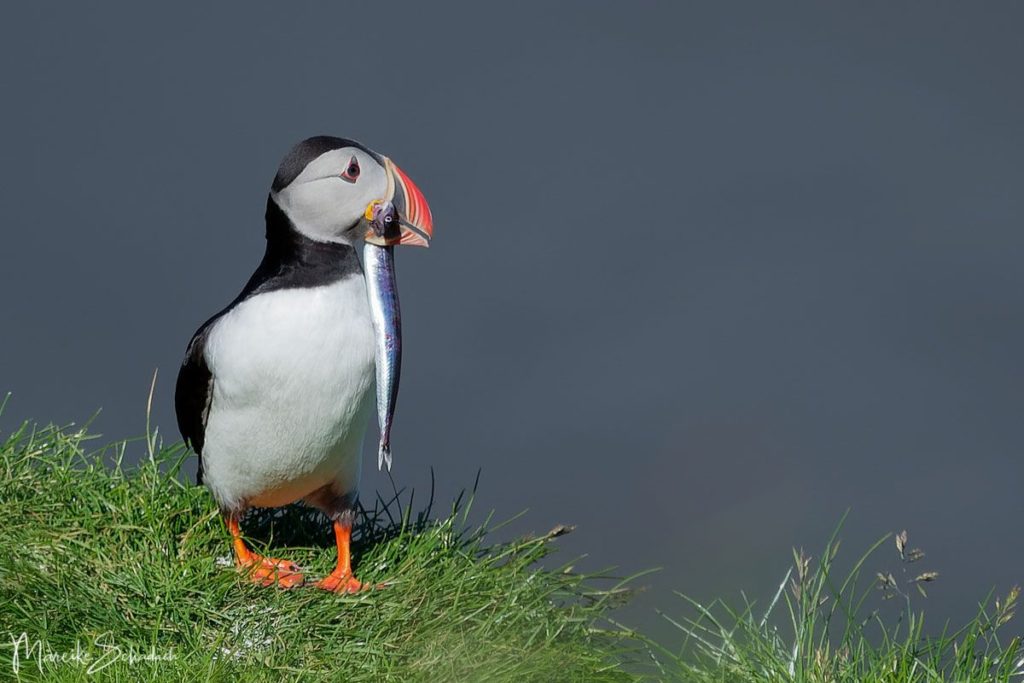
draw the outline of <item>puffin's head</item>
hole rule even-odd
[[[407,244],[428,247],[432,232],[432,219],[430,209],[420,190],[391,160],[351,140],[327,136],[317,136],[302,141],[289,152],[281,163],[271,189],[272,198],[291,220],[297,230],[316,241],[352,243],[361,238],[378,245]],[[391,201],[398,213],[399,229],[379,237],[370,227],[367,220],[368,207],[382,201]]]

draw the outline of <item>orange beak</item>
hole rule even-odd
[[[386,201],[392,201],[399,218],[399,227],[395,234],[377,235],[372,229],[365,235],[365,241],[380,246],[386,246],[398,244],[428,247],[432,236],[433,227],[431,211],[421,191],[406,174],[389,159],[385,157],[384,163],[388,181],[388,187]]]

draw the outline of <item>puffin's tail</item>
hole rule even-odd
[[[378,469],[381,470],[384,463],[386,463],[388,472],[391,472],[392,462],[392,456],[390,446],[390,444],[382,441],[379,445],[378,456]]]

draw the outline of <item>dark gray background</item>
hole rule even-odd
[[[927,603],[932,616],[965,616],[988,590],[1024,580],[1022,423],[1024,110],[1020,5],[726,4],[691,6],[565,4],[330,6],[264,10],[247,3],[235,7],[8,7],[3,24],[2,315],[0,386],[14,394],[3,420],[82,421],[102,406],[95,427],[110,439],[142,434],[149,375],[161,369],[153,416],[167,440],[177,440],[171,397],[178,362],[193,329],[236,294],[262,255],[264,199],[279,159],[296,140],[320,132],[353,137],[394,158],[423,188],[437,221],[435,247],[398,254],[407,351],[395,443],[397,482],[424,490],[433,466],[444,499],[484,470],[478,505],[504,516],[531,509],[512,529],[542,531],[557,522],[579,523],[560,557],[589,553],[580,567],[663,568],[622,619],[656,629],[655,605],[680,613],[672,588],[700,597],[769,593],[788,566],[791,545],[817,549],[849,506],[846,548],[851,554],[885,532],[906,527],[942,576]],[[373,471],[364,490],[391,486]]]

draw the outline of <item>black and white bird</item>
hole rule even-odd
[[[363,239],[378,244],[428,245],[433,230],[429,207],[416,185],[389,159],[352,140],[319,135],[300,142],[283,158],[266,201],[266,254],[240,294],[228,306],[204,323],[191,339],[176,383],[175,404],[180,432],[199,457],[199,481],[209,488],[231,531],[237,563],[259,584],[290,587],[304,583],[302,573],[293,562],[256,555],[241,539],[240,516],[250,507],[278,507],[301,500],[320,509],[332,519],[338,547],[338,567],[316,585],[328,590],[353,593],[363,587],[351,571],[349,544],[360,477],[362,442],[374,409],[374,335],[363,272],[354,244]],[[385,240],[369,230],[364,213],[371,202],[389,198],[399,212],[401,231]]]

